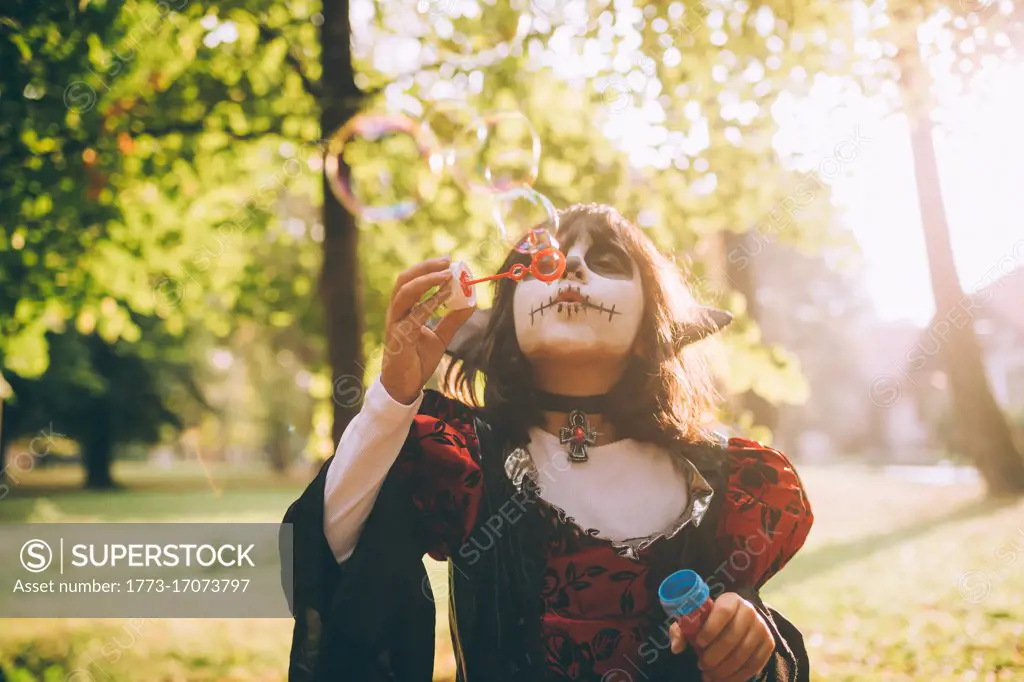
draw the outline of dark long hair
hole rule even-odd
[[[700,312],[677,266],[664,256],[641,230],[608,205],[588,204],[571,206],[560,213],[560,226],[556,235],[564,251],[585,234],[589,234],[593,244],[600,240],[616,243],[637,263],[644,294],[644,309],[638,334],[641,352],[631,356],[620,379],[610,392],[610,402],[605,418],[612,422],[618,436],[666,445],[680,441],[699,443],[713,440],[708,425],[717,399],[703,342],[679,349],[677,342],[679,328],[699,321]],[[542,424],[542,413],[536,403],[530,365],[518,346],[513,317],[514,281],[496,279],[493,312],[479,342],[460,362],[448,365],[442,382],[449,393],[471,405],[480,407],[495,431],[516,442],[528,441],[527,429]],[[530,256],[512,250],[498,271],[503,272],[518,262],[529,266]],[[483,384],[483,401],[478,393]]]

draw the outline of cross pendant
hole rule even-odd
[[[569,446],[568,451],[570,462],[588,462],[587,447],[596,443],[597,432],[589,426],[587,415],[579,410],[574,410],[569,415],[569,426],[560,428],[559,437],[560,443]]]

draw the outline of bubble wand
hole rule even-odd
[[[566,263],[565,255],[556,248],[547,248],[535,252],[532,256],[530,267],[520,263],[515,264],[506,272],[474,279],[470,279],[470,272],[466,269],[460,269],[459,280],[463,293],[468,299],[472,293],[471,286],[480,283],[505,278],[515,281],[521,281],[527,273],[531,274],[537,279],[543,282],[549,283],[558,279],[564,274]],[[553,267],[547,272],[540,264],[546,259],[553,260]]]

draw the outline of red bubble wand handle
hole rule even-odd
[[[460,276],[460,283],[464,295],[468,298],[471,294],[470,286],[483,282],[506,278],[516,281],[521,281],[527,273],[531,274],[537,279],[544,282],[551,282],[560,278],[564,273],[566,265],[565,255],[556,248],[545,248],[534,253],[529,267],[518,262],[505,272],[470,280],[468,272],[463,271]],[[541,262],[550,258],[553,262],[553,268],[541,268]]]

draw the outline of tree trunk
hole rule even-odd
[[[81,444],[82,450],[83,462],[86,469],[86,479],[85,486],[89,489],[108,489],[116,487],[111,473],[113,458],[113,442],[110,436],[111,430],[105,426],[106,420],[102,420]]]
[[[2,384],[4,380],[0,375],[0,484],[3,484],[7,478],[6,455],[6,450],[8,445],[4,429],[4,412],[6,409],[6,402],[3,396],[3,388]]]
[[[749,317],[760,326],[760,307],[757,300],[757,285],[755,269],[756,255],[761,252],[761,248],[752,246],[750,242],[757,237],[749,233],[736,233],[726,231],[723,235],[722,243],[725,256],[725,275],[732,288],[742,294],[746,300],[746,311]],[[754,391],[747,391],[739,397],[741,409],[750,412],[756,425],[764,426],[774,433],[778,427],[779,413],[778,407],[769,402]],[[750,257],[730,258],[728,254],[745,254]]]
[[[325,318],[328,346],[328,360],[332,368],[333,390],[333,440],[337,443],[349,421],[359,410],[363,393],[364,371],[362,360],[362,320],[360,279],[357,254],[358,235],[354,217],[345,210],[330,191],[325,176],[323,186],[324,259],[319,291],[325,308]],[[328,137],[357,112],[361,93],[355,85],[351,51],[351,31],[348,0],[323,0],[324,21],[321,30],[322,61],[321,94],[321,136]]]
[[[917,45],[901,51],[901,90],[910,128],[919,206],[922,218],[932,288],[937,310],[935,329],[945,341],[940,351],[949,380],[954,426],[969,458],[974,461],[985,481],[990,495],[1024,493],[1024,459],[1016,449],[1006,420],[992,394],[985,371],[980,347],[974,331],[972,313],[959,283],[943,202],[933,139],[930,99],[930,78],[920,59]]]
[[[285,472],[292,459],[290,449],[291,438],[286,424],[271,423],[270,430],[271,431],[267,446],[270,467],[274,473],[279,474]]]

